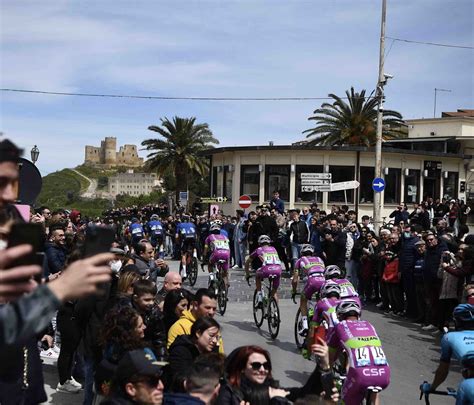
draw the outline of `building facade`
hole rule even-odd
[[[115,197],[118,195],[130,195],[132,196],[147,195],[156,190],[161,189],[161,184],[156,174],[154,173],[134,173],[132,169],[124,173],[120,173],[109,178],[108,187],[108,192],[111,197]]]
[[[141,167],[144,163],[144,159],[139,157],[137,147],[136,145],[128,145],[120,146],[118,153],[117,150],[117,139],[114,137],[106,137],[101,143],[100,147],[91,146],[89,145],[85,146],[85,157],[84,164],[90,166],[109,168],[120,166],[133,167]]]
[[[328,210],[334,204],[347,204],[361,215],[372,216],[374,191],[371,186],[375,176],[375,152],[373,148],[355,147],[310,147],[298,144],[283,146],[253,146],[216,148],[208,151],[212,169],[211,178],[211,195],[217,197],[227,197],[227,202],[220,205],[226,214],[233,214],[238,207],[238,196],[249,195],[253,202],[251,209],[271,199],[273,191],[278,190],[282,199],[286,201],[285,208],[301,208],[316,200],[322,209]],[[386,186],[382,194],[382,216],[387,217],[401,201],[409,205],[428,197],[437,198],[460,198],[466,200],[474,191],[472,180],[474,168],[473,163],[474,117],[442,117],[432,120],[409,120],[409,138],[383,143],[382,170]],[[331,192],[307,192],[301,180],[303,173],[332,173],[332,183],[340,183],[355,180],[361,184],[358,188]]]

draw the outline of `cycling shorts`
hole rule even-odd
[[[322,273],[316,273],[308,276],[306,280],[304,288],[302,293],[304,294],[307,300],[311,300],[311,298],[315,293],[320,291],[321,286],[327,281]]]
[[[196,239],[194,238],[185,238],[181,240],[181,254],[184,254],[189,251],[193,251],[196,247]]]
[[[266,265],[268,266],[263,266],[256,270],[256,276],[260,279],[268,278],[270,276],[276,276],[274,279],[273,284],[273,288],[276,289],[279,287],[280,283],[280,279],[282,270],[280,265]]]
[[[390,368],[387,364],[383,366],[350,367],[342,389],[342,398],[345,405],[359,405],[363,402],[366,395],[367,389],[370,386],[377,386],[384,389],[390,384]]]
[[[212,252],[209,259],[209,263],[213,265],[214,264],[218,262],[219,260],[223,260],[226,262],[222,264],[222,269],[226,272],[229,268],[230,251],[228,250],[218,249],[220,250],[216,250]]]

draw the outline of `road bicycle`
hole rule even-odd
[[[379,386],[370,386],[366,388],[365,401],[365,405],[371,405],[375,402],[373,401],[372,400],[372,395],[380,393],[380,392],[384,390]],[[347,377],[343,374],[338,373],[340,372],[335,371],[334,374],[334,382],[340,394],[342,391],[342,387]]]
[[[426,394],[422,391],[421,390],[421,385],[420,388],[420,400],[425,399],[425,403],[426,405],[430,405],[429,395],[433,395],[450,396],[456,398],[457,394],[457,393],[456,389],[449,387],[444,391],[436,390]],[[422,385],[427,382],[428,381],[424,381]]]
[[[278,335],[281,323],[279,306],[274,296],[270,296],[273,289],[273,284],[277,276],[275,275],[270,275],[267,279],[263,279],[261,291],[262,295],[262,299],[259,303],[258,296],[258,292],[256,289],[253,296],[253,315],[256,326],[260,329],[265,319],[267,319],[269,333],[272,339],[275,339]],[[248,284],[250,287],[250,282],[248,279]]]
[[[198,262],[195,248],[190,248],[186,250],[185,256],[186,270],[186,275],[188,283],[192,286],[196,284],[198,272]],[[182,262],[180,262],[179,273],[182,277]]]
[[[307,340],[307,334],[303,335],[298,332],[302,329],[302,316],[300,307],[298,307],[295,318],[294,327],[294,333],[295,343],[298,349],[301,350],[305,348]],[[307,314],[308,324],[311,324],[314,313],[316,306],[317,301],[312,299],[307,302]],[[295,300],[294,303],[298,303]]]
[[[211,265],[211,270],[209,274],[208,288],[214,291],[216,295],[217,299],[219,314],[224,315],[227,306],[228,296],[228,288],[225,283],[224,278],[224,265],[226,262],[226,260],[218,260],[215,264]]]

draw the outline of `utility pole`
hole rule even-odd
[[[436,118],[436,114],[437,100],[437,92],[441,91],[446,92],[450,92],[452,91],[448,89],[444,89],[436,88],[434,90],[434,109],[433,118]]]
[[[382,174],[382,136],[383,114],[383,97],[384,99],[383,87],[386,82],[384,74],[384,63],[385,41],[386,9],[386,0],[382,0],[381,34],[380,39],[379,66],[379,73],[376,91],[376,96],[378,100],[377,127],[376,134],[375,161],[375,177],[380,178]],[[375,230],[377,234],[381,225],[381,207],[382,197],[381,192],[374,192],[374,204],[373,217]]]

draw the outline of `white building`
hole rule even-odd
[[[274,190],[278,190],[286,208],[302,208],[316,199],[322,209],[327,210],[334,204],[340,205],[346,203],[359,212],[359,216],[366,214],[371,216],[373,212],[373,197],[372,182],[375,176],[375,148],[357,147],[310,147],[299,144],[294,145],[225,147],[207,150],[211,164],[211,196],[226,197],[228,201],[220,206],[227,215],[239,208],[238,197],[245,194],[252,198],[252,207],[270,200]],[[438,198],[458,198],[465,199],[474,197],[474,165],[473,160],[474,148],[474,110],[461,110],[456,113],[443,113],[443,118],[415,120],[408,121],[410,135],[406,139],[384,142],[382,159],[383,175],[386,185],[382,195],[382,215],[386,217],[393,211],[398,203],[405,202],[410,205],[427,197]],[[325,173],[332,173],[332,183],[357,180],[361,186],[354,190],[330,192],[304,192],[301,183],[301,173]]]
[[[108,192],[113,197],[122,194],[134,196],[147,195],[161,187],[160,181],[155,173],[134,173],[133,170],[129,170],[125,173],[121,173],[109,178],[108,187]]]

